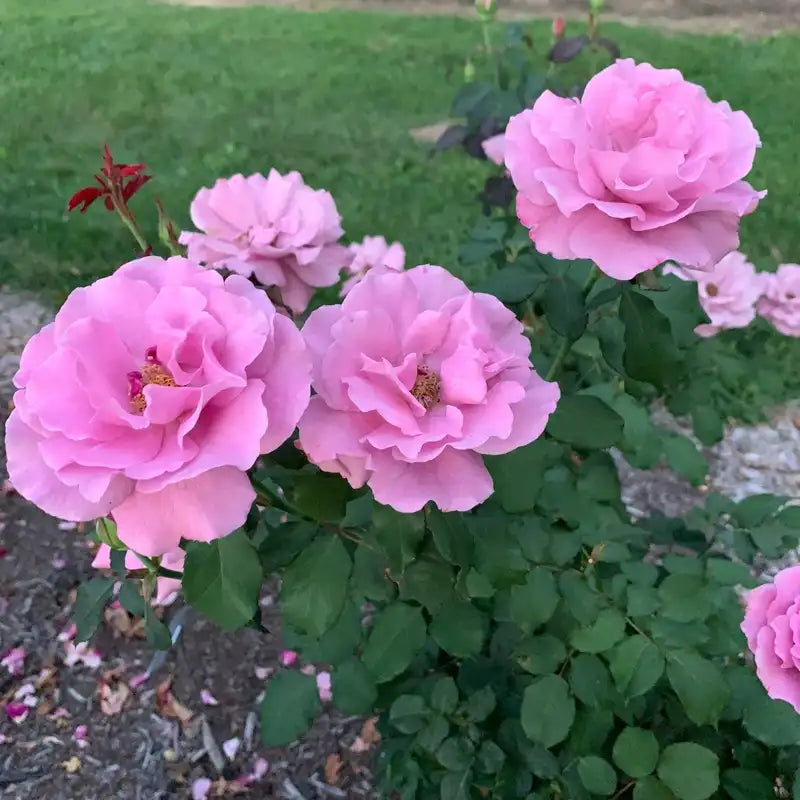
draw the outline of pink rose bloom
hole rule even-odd
[[[711,322],[698,325],[694,332],[703,337],[710,337],[725,329],[742,328],[750,324],[755,317],[755,305],[762,293],[763,276],[756,272],[755,268],[742,253],[735,251],[726,256],[709,271],[685,269],[671,264],[664,267],[664,274],[673,274],[683,280],[696,281],[700,303]]]
[[[483,141],[481,145],[486,157],[491,161],[498,165],[503,166],[505,162],[505,132],[491,137]]]
[[[370,271],[376,272],[399,271],[403,270],[405,262],[405,250],[399,242],[395,242],[389,245],[383,236],[366,236],[361,243],[352,243],[348,249],[352,260],[346,270],[351,276],[344,282],[341,293],[342,298]]]
[[[740,627],[747,638],[748,647],[754,655],[758,677],[770,697],[788,702],[800,713],[800,565],[781,570],[774,578],[773,583],[760,586],[746,593],[746,614]]]
[[[266,287],[275,287],[283,303],[296,314],[305,309],[316,287],[335,285],[348,259],[346,247],[337,243],[343,233],[338,212],[332,196],[326,191],[313,189],[305,184],[300,173],[295,171],[282,175],[272,168],[267,177],[257,173],[246,178],[238,174],[226,179],[218,179],[213,187],[200,189],[190,206],[191,220],[203,233],[183,232],[178,240],[188,246],[188,258],[216,268],[224,268],[248,277],[253,276]]]
[[[72,292],[54,320],[27,343],[14,381],[18,389],[6,430],[7,469],[18,492],[48,513],[63,520],[84,521],[112,514],[121,540],[138,553],[150,556],[173,552],[182,538],[207,541],[222,537],[243,524],[256,495],[245,472],[261,454],[273,450],[291,435],[309,400],[310,362],[300,333],[288,318],[278,314],[264,293],[238,274],[226,278],[178,256],[165,260],[151,255],[123,265],[112,275]]]
[[[156,594],[151,603],[155,606],[164,606],[169,605],[175,601],[181,588],[181,580],[174,578],[157,577]],[[183,572],[185,553],[180,547],[164,554],[161,563],[162,567],[179,572]],[[92,567],[99,569],[111,569],[110,561],[111,551],[109,545],[101,544],[92,563]],[[147,569],[146,567],[130,549],[125,556],[125,568],[130,571]]]
[[[342,474],[355,489],[367,483],[378,501],[402,512],[415,512],[432,500],[444,511],[470,509],[488,498],[494,487],[481,455],[506,453],[535,440],[541,434],[560,396],[558,384],[542,381],[529,362],[530,344],[518,319],[493,296],[473,292],[441,267],[425,265],[400,273],[368,274],[339,305],[322,307],[311,313],[302,331],[312,356],[314,396],[300,423],[299,445],[321,470]]]
[[[561,259],[591,258],[609,277],[625,281],[670,259],[692,268],[709,269],[737,246],[740,217],[753,211],[764,192],[758,192],[741,179],[750,171],[760,139],[746,113],[732,110],[727,102],[712,103],[702,87],[684,80],[679,70],[658,68],[624,59],[605,69],[589,80],[581,100],[561,98],[546,90],[531,108],[513,117],[507,125],[505,162],[518,191],[517,214],[539,250]]]
[[[763,285],[763,294],[757,306],[758,313],[765,318],[779,331],[785,335],[795,337],[800,337],[800,264],[784,264],[779,266],[774,274],[762,273]]]

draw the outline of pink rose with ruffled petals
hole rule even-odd
[[[400,273],[368,274],[339,305],[322,307],[311,313],[302,331],[312,356],[314,396],[300,423],[299,445],[321,470],[342,474],[355,489],[367,483],[378,501],[402,512],[415,512],[432,500],[444,511],[468,510],[490,497],[493,485],[481,455],[506,453],[540,437],[559,398],[559,385],[541,380],[529,362],[530,344],[518,319],[493,296],[473,292],[441,267],[425,265]]]
[[[763,285],[763,275],[757,273],[753,264],[749,263],[742,253],[735,251],[726,256],[709,271],[692,270],[668,264],[664,269],[664,274],[673,274],[683,280],[696,282],[701,306],[711,321],[698,325],[694,332],[703,337],[710,337],[725,329],[744,328],[752,322],[756,313],[756,303],[761,296]]]
[[[399,242],[388,244],[385,238],[381,236],[366,236],[362,242],[350,244],[348,250],[352,259],[346,270],[351,276],[344,283],[340,295],[344,297],[369,271],[376,272],[399,271],[403,270],[405,262],[405,250]]]
[[[773,583],[760,586],[748,592],[746,596],[746,612],[741,628],[747,639],[748,646],[754,655],[758,677],[770,697],[788,702],[800,713],[800,565],[781,570],[775,577]]]
[[[762,273],[763,285],[763,294],[757,306],[758,313],[765,318],[779,331],[785,335],[795,337],[800,337],[800,264],[784,264],[779,266],[776,272],[772,274]]]
[[[209,541],[224,536],[243,524],[255,496],[245,471],[263,454],[276,448],[291,435],[310,398],[310,361],[300,333],[288,318],[277,313],[263,291],[238,274],[226,278],[183,258],[145,257],[121,266],[114,274],[72,292],[54,320],[27,343],[14,381],[18,389],[6,430],[7,469],[17,491],[49,514],[65,520],[82,521],[113,514],[119,538],[134,551],[150,556],[173,552],[182,538]]]
[[[266,178],[259,173],[244,177],[238,174],[226,179],[218,179],[212,188],[201,188],[192,202],[190,211],[193,222],[203,233],[183,232],[178,240],[188,246],[188,258],[218,268],[224,268],[246,276],[253,276],[266,287],[273,287],[283,304],[297,314],[306,309],[315,288],[334,285],[348,260],[346,247],[337,243],[343,233],[338,212],[332,196],[326,191],[313,189],[305,184],[301,175],[295,171],[282,175],[272,168]]]
[[[627,59],[618,61],[589,80],[581,100],[561,98],[546,90],[531,108],[510,119],[505,134],[505,163],[517,189],[517,216],[528,229],[537,249],[561,259],[591,258],[610,278],[627,280],[668,260],[699,269],[709,269],[739,244],[739,217],[752,212],[765,192],[758,192],[742,180],[750,171],[760,140],[748,116],[723,102],[712,103],[702,87],[684,80],[679,70],[656,68]]]
[[[505,132],[488,138],[483,141],[481,146],[487,158],[494,163],[498,165],[503,166],[505,162]]]
[[[174,602],[181,588],[181,580],[176,578],[158,577],[156,587],[156,592],[152,604],[156,606],[167,606]],[[183,573],[185,553],[181,548],[177,548],[164,554],[161,563],[161,567]],[[107,545],[101,544],[92,562],[91,566],[97,569],[110,569],[111,548]],[[144,563],[131,551],[127,551],[125,555],[125,568],[130,571],[147,569]]]

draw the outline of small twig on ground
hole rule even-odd
[[[340,788],[327,784],[322,781],[314,774],[309,778],[309,782],[320,792],[337,798],[346,798],[346,793]]]
[[[290,779],[286,778],[283,782],[282,787],[288,800],[307,800],[304,795],[300,792]]]
[[[203,719],[202,726],[202,736],[203,744],[207,752],[209,757],[218,774],[222,774],[226,763],[221,751],[214,737],[209,724],[206,719]]]

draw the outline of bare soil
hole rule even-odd
[[[633,25],[645,25],[666,30],[705,33],[735,33],[750,37],[770,35],[783,31],[800,29],[800,4],[795,0],[605,0],[603,18]],[[474,0],[165,0],[169,2],[198,6],[222,6],[229,7],[259,4],[289,7],[312,12],[335,8],[429,15],[474,15]],[[587,4],[585,0],[500,0],[500,18],[511,19],[562,16],[566,18],[584,17]]]

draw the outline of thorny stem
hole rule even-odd
[[[136,222],[117,207],[118,214],[123,222],[131,233],[143,252],[147,250],[149,246],[140,231]]]
[[[561,344],[548,371],[545,376],[545,381],[552,381],[557,377],[565,360],[576,340],[565,338]],[[597,267],[593,265],[583,287],[582,295],[585,302],[594,284],[600,276],[600,272]]]

